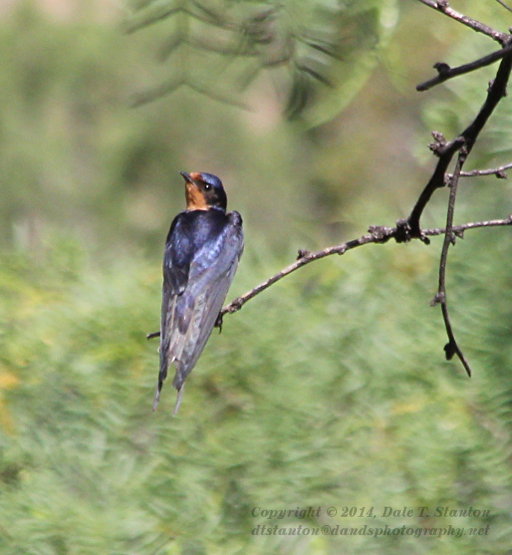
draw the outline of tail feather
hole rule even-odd
[[[178,412],[181,405],[184,391],[184,383],[177,391],[177,397],[175,405],[173,412],[173,416],[176,416]],[[159,403],[160,397],[161,388],[160,383],[156,391],[152,407],[152,411],[156,411]]]
[[[154,412],[156,410],[159,402],[161,390],[162,390],[163,384],[167,376],[168,368],[168,362],[166,358],[161,359],[161,367],[159,372],[157,386],[154,398],[152,407]]]
[[[183,367],[181,363],[173,358],[170,363],[176,366],[176,372],[173,381],[173,385],[177,391],[177,398],[175,407],[172,415],[176,415],[181,405],[184,387],[184,382],[188,373]],[[168,372],[168,364],[165,364],[159,373],[157,386],[151,410],[156,411],[159,403],[161,391]]]
[[[156,411],[159,403],[160,397],[161,387],[160,382],[157,386],[157,387],[154,398],[152,408],[153,411]]]
[[[177,390],[177,397],[175,406],[173,412],[173,416],[176,416],[178,412],[181,405],[183,395],[184,391],[184,384],[178,389]]]

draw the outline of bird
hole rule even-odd
[[[160,363],[157,386],[152,409],[157,409],[162,388],[171,364],[175,367],[173,385],[178,392],[173,414],[176,415],[181,405],[185,381],[197,362],[216,323],[229,288],[236,272],[244,246],[243,224],[241,215],[237,211],[227,212],[227,197],[221,180],[215,175],[204,172],[181,172],[185,182],[186,210],[178,214],[172,222],[166,240],[163,261],[163,276],[159,355]]]

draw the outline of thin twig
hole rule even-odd
[[[450,192],[447,212],[446,227],[440,261],[439,268],[439,275],[438,290],[432,304],[441,304],[443,318],[448,338],[448,342],[444,347],[446,357],[449,361],[455,353],[462,363],[468,375],[471,376],[471,369],[466,359],[455,338],[449,315],[446,286],[446,267],[447,265],[449,246],[455,243],[455,235],[453,231],[453,221],[457,191],[460,174],[467,155],[466,149],[462,148],[459,153],[453,175],[450,181]]]
[[[418,0],[422,3],[471,28],[476,31],[484,34],[503,45],[507,42],[510,36],[506,33],[500,32],[481,22],[462,14],[451,8],[447,0]]]
[[[504,57],[507,54],[512,51],[512,44],[472,62],[452,68],[444,63],[437,63],[433,66],[438,72],[437,76],[420,84],[416,88],[417,91],[426,91],[434,86],[457,76],[468,73],[489,65]]]
[[[237,312],[248,301],[278,281],[309,263],[334,254],[342,255],[350,250],[363,245],[386,243],[389,239],[396,238],[398,227],[371,226],[368,233],[356,239],[337,245],[313,252],[299,251],[300,258],[241,296],[236,298],[222,309],[221,315]],[[508,218],[473,222],[452,227],[452,233],[459,237],[463,236],[464,231],[474,229],[486,227],[507,226],[512,225],[512,213]],[[445,228],[422,229],[422,234],[426,236],[438,236],[447,233]]]
[[[490,168],[479,170],[463,171],[460,173],[460,177],[470,177],[485,176],[494,175],[500,179],[507,179],[506,171],[512,168],[512,163],[507,163],[507,164],[500,166],[496,168]],[[447,176],[450,180],[452,174],[447,174]]]
[[[496,0],[499,4],[509,11],[512,12],[512,8],[509,7],[504,1],[500,0]]]
[[[235,299],[228,305],[222,309],[221,316],[227,313],[232,313],[238,311],[248,301],[278,281],[309,263],[334,254],[343,255],[349,250],[366,244],[375,243],[382,243],[387,241],[393,237],[396,228],[376,227],[370,228],[369,233],[358,238],[341,244],[328,247],[318,251],[312,252],[299,250],[299,255],[297,260],[263,282],[243,295]]]

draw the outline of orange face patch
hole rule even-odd
[[[187,210],[208,210],[208,206],[205,198],[203,193],[200,189],[195,183],[186,181],[186,196]],[[197,179],[200,174],[194,173],[189,174],[193,179]]]

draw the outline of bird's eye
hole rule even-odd
[[[212,187],[211,184],[207,183],[204,184],[204,189],[205,191],[209,191]]]

